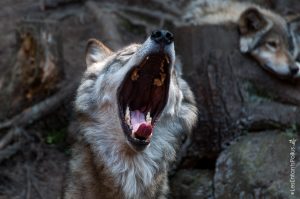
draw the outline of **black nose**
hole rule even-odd
[[[292,75],[296,75],[298,73],[299,69],[298,67],[294,67],[290,69],[290,71]]]
[[[171,44],[174,40],[174,37],[172,33],[166,30],[155,30],[157,31],[153,31],[151,35],[151,39],[155,41],[156,43],[161,44],[167,45]]]

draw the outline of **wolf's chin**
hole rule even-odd
[[[169,87],[170,81],[170,73],[171,67],[170,56],[164,53],[156,53],[154,54],[150,54],[145,56],[141,63],[139,63],[132,67],[126,75],[119,88],[117,94],[119,110],[119,116],[123,130],[131,146],[138,151],[145,149],[150,144],[154,128],[155,130],[155,124],[158,120],[168,100]]]

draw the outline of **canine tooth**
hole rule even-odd
[[[125,116],[125,120],[128,125],[130,125],[130,111],[128,106],[127,105]]]
[[[134,69],[133,73],[132,71],[131,80],[133,81],[137,80],[139,78],[138,71],[137,69]]]
[[[147,61],[149,58],[149,56],[147,56],[146,59]]]
[[[130,117],[130,111],[128,105],[126,108],[126,116]]]
[[[165,56],[165,58],[168,64],[170,63],[168,56]]]
[[[150,112],[148,112],[146,117],[146,121],[149,122],[153,121],[152,120],[151,115],[150,117]]]

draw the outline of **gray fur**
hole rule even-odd
[[[75,107],[80,124],[82,139],[74,146],[73,153],[73,157],[70,163],[70,170],[71,172],[66,189],[65,199],[88,198],[110,198],[119,199],[166,198],[168,190],[167,174],[169,163],[175,159],[176,155],[175,153],[181,133],[189,132],[196,121],[197,109],[196,109],[194,97],[188,85],[177,72],[174,67],[175,57],[175,53],[172,52],[172,70],[168,101],[156,125],[150,145],[144,150],[139,152],[135,151],[130,147],[122,129],[118,113],[117,100],[117,89],[124,78],[126,73],[133,67],[134,63],[139,61],[152,43],[148,39],[143,45],[133,44],[115,53],[110,53],[103,59],[103,54],[93,50],[89,52],[97,52],[101,57],[98,62],[94,62],[97,58],[97,54],[93,55],[93,62],[88,67],[85,73],[80,86],[77,92]],[[175,49],[171,48],[170,52]]]

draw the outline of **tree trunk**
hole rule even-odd
[[[64,75],[62,49],[62,45],[58,28],[55,22],[51,21],[29,20],[23,20],[18,24],[16,32],[16,53],[13,60],[12,68],[4,78],[4,86],[2,87],[0,100],[2,104],[0,113],[3,114],[0,118],[10,117],[24,109],[44,99],[54,93],[59,87],[60,83],[63,79]]]

